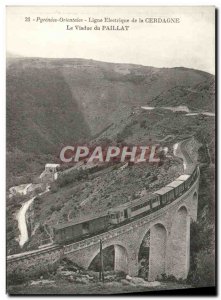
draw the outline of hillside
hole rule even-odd
[[[37,248],[42,239],[48,238],[48,233],[52,224],[79,219],[83,216],[95,215],[126,202],[133,201],[167,184],[184,172],[182,161],[173,155],[174,143],[194,135],[196,145],[190,145],[188,150],[197,157],[202,171],[200,186],[198,223],[191,225],[191,233],[194,237],[191,247],[191,267],[190,276],[197,285],[204,281],[213,283],[214,277],[212,272],[205,273],[209,265],[213,270],[214,248],[214,232],[210,232],[214,227],[214,201],[211,196],[214,192],[211,188],[214,184],[215,144],[215,129],[214,114],[204,115],[205,111],[213,113],[215,109],[214,96],[214,76],[200,71],[182,68],[163,69],[125,64],[115,64],[79,59],[47,59],[10,57],[7,66],[7,188],[13,185],[34,182],[43,170],[46,162],[59,162],[58,154],[62,146],[85,143],[92,145],[121,145],[125,144],[140,145],[160,144],[160,146],[168,148],[168,153],[159,164],[143,164],[127,165],[122,163],[101,165],[87,171],[74,170],[57,180],[51,187],[51,191],[41,196],[37,196],[27,215],[28,227],[30,239],[21,250],[18,243],[18,223],[15,217],[22,204],[29,199],[29,196],[19,196],[7,197],[7,250],[9,254]],[[189,113],[177,110],[179,106],[185,107]],[[175,112],[164,108],[175,107]],[[146,106],[150,106],[155,109],[149,110]],[[201,271],[200,266],[205,266]]]
[[[50,153],[58,148],[61,143],[75,142],[93,135],[97,134],[111,124],[121,118],[123,113],[125,119],[134,107],[156,102],[157,97],[163,97],[163,104],[174,104],[171,94],[171,90],[184,89],[191,99],[192,92],[201,92],[201,85],[213,80],[213,76],[203,72],[184,68],[160,69],[135,65],[103,63],[91,60],[71,59],[48,59],[26,58],[14,58],[7,70],[7,111],[8,133],[7,138],[9,147],[16,147],[25,152],[36,152]],[[205,100],[199,103],[200,109],[205,110],[210,104],[210,99]],[[189,105],[188,98],[181,99],[182,105]]]
[[[79,107],[78,103],[72,95],[68,86],[59,70],[41,67],[37,67],[31,64],[26,66],[16,61],[8,67],[7,74],[7,142],[8,151],[16,147],[17,148],[27,153],[31,152],[47,154],[55,152],[63,144],[74,142],[90,137],[90,130]]]
[[[214,91],[214,76],[204,72],[183,68],[155,68],[138,65],[109,63],[80,59],[61,59],[25,58],[9,55],[7,61],[7,148],[8,154],[7,159],[8,186],[25,182],[27,175],[33,176],[39,173],[50,156],[51,160],[56,161],[60,150],[62,146],[93,140],[106,132],[110,136],[121,134],[122,128],[131,118],[132,114],[143,105],[186,105],[193,109],[196,103],[199,110],[212,110],[211,101]]]
[[[35,248],[41,239],[48,238],[44,227],[59,222],[66,222],[73,219],[79,219],[84,215],[88,216],[101,213],[113,207],[126,202],[135,200],[142,196],[167,184],[183,173],[182,161],[174,157],[173,152],[173,145],[179,141],[184,139],[190,136],[194,136],[199,146],[203,145],[200,150],[206,163],[209,158],[204,145],[209,145],[209,153],[213,164],[215,156],[213,143],[214,131],[214,117],[202,116],[186,116],[186,114],[181,112],[174,112],[157,109],[158,110],[148,111],[143,110],[136,114],[134,114],[125,121],[120,122],[117,130],[112,128],[113,136],[109,135],[110,128],[94,141],[95,145],[107,140],[106,133],[109,138],[109,143],[117,144],[122,142],[126,143],[146,145],[159,144],[163,147],[168,147],[168,154],[160,164],[143,163],[126,167],[122,164],[106,165],[83,172],[74,170],[58,180],[52,187],[51,192],[39,198],[35,201],[33,209],[34,215],[33,223],[35,228],[35,233],[25,247],[25,249]],[[9,244],[15,246],[11,239]],[[194,151],[193,156],[198,155]],[[13,200],[11,205],[15,206]]]
[[[212,75],[210,78],[208,76],[208,81],[203,81],[191,87],[178,86],[174,88],[168,90],[162,93],[158,96],[152,99],[150,105],[158,107],[163,105],[166,106],[179,106],[184,104],[192,111],[209,111],[215,112],[215,104],[214,100],[215,94],[214,79]]]

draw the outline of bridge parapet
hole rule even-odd
[[[121,265],[123,271],[128,270],[129,275],[137,275],[138,271],[138,252],[143,238],[147,231],[157,224],[164,224],[167,235],[167,246],[168,250],[171,243],[170,239],[170,235],[173,217],[183,205],[186,208],[188,217],[195,221],[197,217],[198,194],[199,178],[199,169],[197,178],[190,188],[185,193],[168,205],[150,214],[119,227],[86,239],[82,241],[76,242],[68,245],[60,246],[59,245],[11,256],[7,257],[7,273],[11,274],[15,272],[25,272],[26,274],[35,269],[36,272],[39,272],[47,266],[53,267],[64,256],[71,258],[80,265],[87,268],[89,266],[91,258],[99,251],[99,243],[101,239],[105,246],[114,245],[117,252],[117,260],[121,262],[121,255],[125,255],[122,260],[125,263]],[[165,264],[165,272],[169,272],[168,274],[174,274],[178,277],[181,273],[179,271],[179,267],[171,265],[168,261],[170,261],[168,252],[164,255],[168,260]],[[186,248],[185,253],[189,253],[188,246],[189,241],[186,243],[184,237],[182,243]],[[188,274],[188,262],[186,263],[183,259],[183,265],[187,269],[181,274]],[[156,279],[157,273],[155,268],[154,273],[150,274],[150,279]],[[152,271],[154,268],[154,259],[152,262]],[[155,233],[157,231],[160,227],[155,227]],[[79,261],[75,260],[78,255]],[[125,266],[126,261],[128,262],[128,266]],[[152,249],[158,244],[156,243],[151,246],[155,245]],[[178,235],[174,235],[178,239]],[[115,263],[116,269],[117,267],[117,263]]]
[[[104,241],[124,234],[132,231],[136,228],[143,226],[149,222],[159,218],[168,211],[174,206],[176,206],[186,200],[196,189],[198,190],[198,186],[199,174],[198,172],[198,176],[195,182],[188,191],[187,191],[180,197],[175,200],[171,203],[157,211],[140,219],[131,222],[118,228],[110,230],[107,232],[97,235],[94,237],[83,240],[85,241],[76,242],[72,244],[66,245],[64,247],[64,254],[67,254],[71,252],[86,248],[86,247],[94,245],[100,242],[100,240]],[[191,219],[195,219],[195,217],[191,215]],[[197,184],[197,188],[196,187]]]
[[[44,251],[40,251],[29,253],[24,256],[10,257],[7,261],[7,276],[23,276],[27,278],[31,275],[36,274],[42,274],[56,267],[60,260],[63,256],[63,251],[62,247],[58,246],[47,249],[44,249]]]

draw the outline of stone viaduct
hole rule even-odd
[[[103,249],[110,246],[114,246],[115,252],[115,261],[114,266],[116,271],[123,271],[127,274],[134,276],[138,275],[138,254],[143,240],[148,231],[150,231],[149,275],[148,279],[152,281],[160,278],[162,274],[172,275],[178,279],[184,279],[188,276],[189,266],[190,230],[190,222],[197,220],[198,193],[199,175],[197,180],[187,192],[170,204],[159,210],[138,220],[132,222],[119,228],[88,239],[81,242],[75,243],[64,247],[64,255],[71,260],[84,268],[88,268],[93,260],[100,250],[99,243],[101,239],[103,243]]]
[[[24,272],[28,274],[32,269],[43,269],[47,266],[52,266],[58,263],[60,259],[66,257],[80,266],[87,269],[93,260],[99,252],[100,240],[103,242],[103,249],[110,246],[114,246],[115,252],[115,258],[114,267],[116,271],[123,271],[132,276],[138,275],[138,256],[141,244],[148,231],[150,232],[149,271],[148,279],[152,281],[160,278],[162,274],[172,275],[178,279],[184,279],[188,276],[189,266],[190,230],[190,221],[196,221],[197,216],[199,176],[199,172],[196,180],[188,191],[168,205],[151,214],[117,228],[84,240],[79,242],[63,246],[54,246],[7,257],[7,269],[8,274],[15,272]]]
[[[115,229],[110,230],[104,233],[64,246],[55,245],[45,248],[13,255],[7,257],[7,275],[25,273],[27,277],[30,271],[36,272],[52,268],[63,258],[65,257],[82,267],[87,269],[100,250],[100,240],[102,240],[104,249],[110,246],[114,246],[115,253],[114,258],[114,269],[117,271],[123,271],[127,274],[134,276],[138,275],[139,267],[138,257],[140,248],[146,234],[150,232],[149,265],[148,280],[151,281],[161,278],[162,274],[171,275],[178,279],[183,279],[187,278],[189,269],[190,245],[190,223],[197,220],[198,194],[200,172],[198,167],[198,175],[195,181],[187,191],[171,203],[158,210],[153,213],[132,221]],[[191,160],[183,145],[188,141],[184,141],[179,144],[184,147],[182,152],[185,156],[187,163],[191,163]]]

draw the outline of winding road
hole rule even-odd
[[[20,241],[19,244],[22,245],[28,240],[28,234],[25,216],[28,208],[31,204],[33,201],[35,197],[26,202],[22,208],[22,213],[20,212],[21,223],[19,228],[21,233],[20,237]],[[174,151],[176,152],[180,152],[178,156],[184,160],[184,164],[191,164],[193,163],[189,154],[186,148],[187,143],[189,142],[191,138],[189,138],[185,140],[175,144],[174,147]],[[37,253],[40,251],[44,251],[47,249],[43,248],[18,254],[11,255],[6,258],[9,259],[13,259],[13,258],[25,256],[31,253]],[[49,188],[43,192],[38,195],[40,196],[49,191]],[[57,245],[50,245],[52,246],[47,248],[48,249],[53,248]],[[139,219],[141,216],[141,218],[145,216],[145,212],[144,214],[139,215]],[[120,225],[122,225],[122,226],[126,225],[126,223]],[[135,222],[135,219],[131,220]]]
[[[26,214],[29,208],[37,196],[40,196],[50,191],[48,185],[45,190],[45,191],[42,192],[33,197],[24,203],[23,204],[21,208],[16,215],[16,218],[18,222],[18,227],[20,232],[19,239],[18,237],[20,247],[22,248],[29,238],[28,231],[27,227]]]

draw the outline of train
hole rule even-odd
[[[184,174],[164,187],[150,194],[144,196],[137,200],[132,201],[108,210],[107,212],[100,216],[83,219],[79,222],[70,222],[59,224],[52,226],[53,231],[54,243],[61,244],[66,244],[79,241],[92,236],[131,222],[135,219],[151,213],[169,204],[186,192],[190,188],[197,178],[199,170],[198,166],[194,165],[189,165]]]

